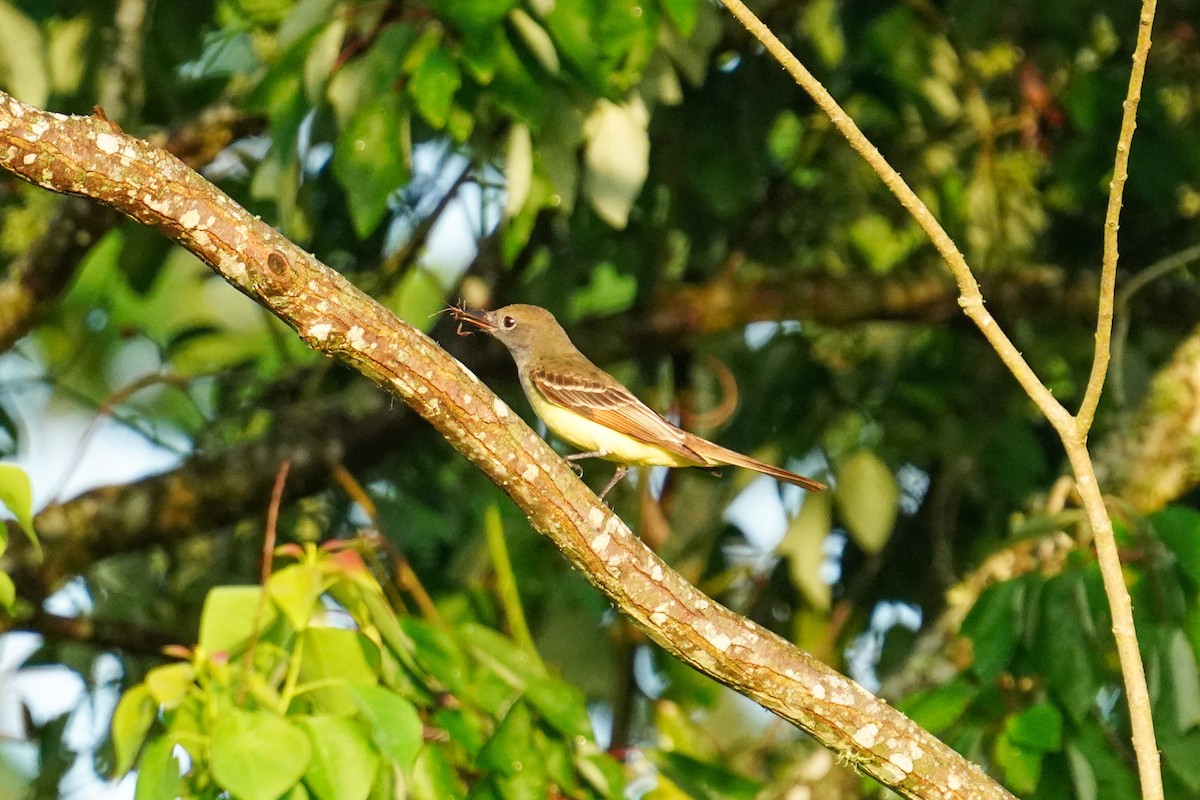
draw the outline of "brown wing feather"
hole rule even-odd
[[[589,363],[586,371],[573,364],[569,369],[559,368],[550,360],[532,368],[529,377],[536,389],[550,402],[570,409],[593,421],[638,440],[660,446],[669,451],[700,464],[706,464],[707,460],[687,445],[690,435],[673,425],[647,406],[615,380]]]

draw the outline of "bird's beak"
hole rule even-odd
[[[498,329],[496,325],[491,322],[492,313],[484,310],[470,310],[461,307],[452,306],[447,309],[459,324],[458,331],[460,335],[468,335],[474,331],[463,329],[463,322],[473,325],[475,329],[490,333]]]

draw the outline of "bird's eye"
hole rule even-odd
[[[509,330],[513,329],[516,325],[516,321],[514,317],[510,315],[505,315],[501,321],[502,327]]]

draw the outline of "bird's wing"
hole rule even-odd
[[[575,364],[559,364],[550,358],[531,368],[529,378],[535,389],[553,404],[567,408],[594,422],[643,442],[657,446],[702,465],[707,463],[707,459],[687,445],[691,435],[673,425],[643,403],[615,379],[588,363],[586,370]]]

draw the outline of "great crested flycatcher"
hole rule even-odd
[[[514,304],[491,311],[470,311],[452,307],[450,311],[458,321],[470,323],[496,338],[507,347],[515,361],[523,389],[537,416],[560,438],[583,452],[565,456],[570,461],[592,457],[604,458],[619,465],[611,481],[600,494],[601,499],[625,475],[631,465],[679,467],[712,467],[731,465],[755,470],[814,492],[827,488],[824,484],[720,446],[677,427],[652,410],[615,379],[578,352],[551,312],[534,305]]]

